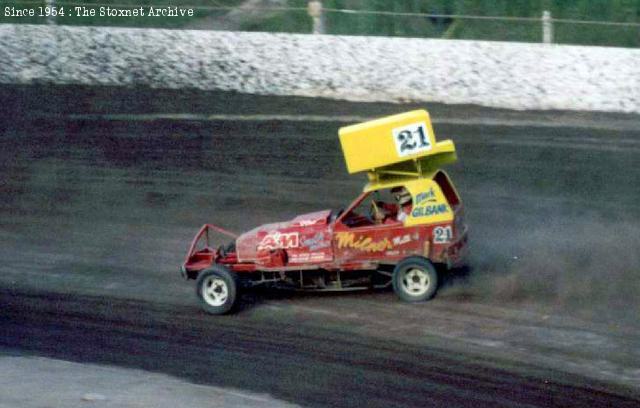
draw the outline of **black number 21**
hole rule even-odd
[[[403,152],[409,150],[413,150],[417,148],[429,146],[429,142],[425,134],[422,126],[418,126],[416,130],[412,131],[406,130],[401,131],[397,136],[398,140],[401,144],[400,147],[400,151]],[[414,139],[414,135],[416,135],[418,140],[416,142]]]

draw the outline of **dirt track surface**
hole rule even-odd
[[[472,271],[452,275],[434,301],[418,305],[402,304],[389,292],[319,295],[259,292],[245,295],[245,306],[236,316],[208,317],[199,311],[191,283],[179,279],[178,268],[191,237],[203,222],[215,222],[236,231],[318,209],[342,207],[359,192],[364,178],[347,176],[336,135],[340,123],[314,122],[210,120],[206,121],[65,119],[65,114],[169,112],[375,115],[404,111],[410,106],[346,103],[284,98],[263,98],[215,93],[185,95],[167,91],[66,88],[4,88],[0,94],[4,106],[0,139],[0,311],[0,348],[11,351],[84,362],[111,364],[170,374],[195,382],[270,394],[279,399],[307,406],[428,406],[637,406],[640,402],[640,205],[640,143],[639,118],[627,115],[509,112],[467,107],[427,106],[434,117],[471,118],[471,123],[435,125],[436,136],[455,140],[461,161],[448,170],[465,201],[473,248]],[[492,117],[505,125],[475,125],[477,117]],[[545,126],[509,126],[509,121],[523,118]]]

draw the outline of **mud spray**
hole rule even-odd
[[[640,305],[640,229],[635,221],[611,223],[586,222],[582,219],[563,223],[546,222],[525,230],[511,231],[505,239],[473,240],[479,243],[471,254],[470,270],[454,277],[453,283],[444,288],[443,295],[461,296],[479,300],[509,304],[530,304],[550,312],[567,312],[581,317],[618,324],[628,324],[639,325]]]

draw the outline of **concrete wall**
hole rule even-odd
[[[0,83],[18,83],[51,82],[61,84],[141,85],[159,88],[194,88],[210,90],[230,90],[252,94],[314,96],[361,101],[427,101],[449,103],[465,103],[516,109],[561,109],[629,112],[640,113],[640,50],[615,48],[471,41],[332,36],[114,28],[56,27],[37,25],[0,25]]]

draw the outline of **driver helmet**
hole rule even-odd
[[[404,187],[396,187],[391,190],[391,191],[395,198],[398,203],[398,204],[403,205],[411,202],[411,196],[408,190]]]

